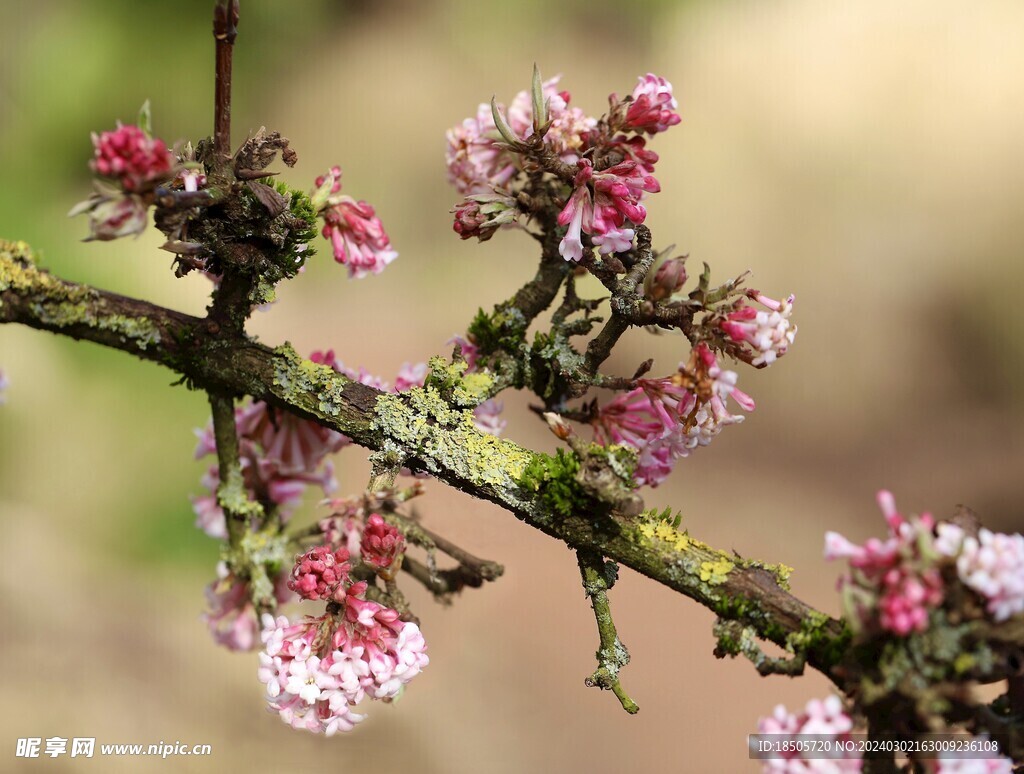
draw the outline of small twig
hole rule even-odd
[[[628,714],[636,714],[640,707],[626,694],[618,679],[619,670],[629,663],[630,657],[625,645],[619,640],[614,622],[611,615],[607,592],[616,580],[618,568],[614,562],[606,562],[599,553],[588,550],[578,550],[577,555],[584,589],[591,602],[598,628],[600,645],[596,653],[599,668],[585,681],[588,686],[612,691]]]
[[[462,571],[486,581],[493,581],[502,576],[504,572],[504,567],[496,562],[479,558],[475,556],[443,537],[420,525],[422,532],[432,540],[436,548],[458,562]]]
[[[765,676],[774,674],[792,676],[802,676],[806,662],[806,656],[802,653],[796,653],[791,658],[781,657],[771,657],[765,654],[757,642],[756,632],[750,627],[733,620],[717,619],[713,628],[713,632],[718,641],[714,653],[717,658],[734,657],[741,654],[752,662],[760,675]]]
[[[239,446],[235,422],[233,399],[210,391],[209,396],[213,421],[213,427],[219,466],[220,483],[217,490],[217,501],[224,512],[231,546],[237,546],[254,516],[261,519],[265,512],[259,503],[248,499],[241,468]]]

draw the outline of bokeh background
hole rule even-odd
[[[535,271],[533,241],[509,232],[480,247],[451,233],[443,132],[496,93],[504,101],[528,85],[533,61],[547,74],[560,73],[576,104],[600,114],[610,91],[629,92],[637,75],[651,70],[673,81],[684,123],[655,141],[663,192],[649,200],[649,222],[659,247],[673,243],[722,279],[752,267],[755,286],[774,296],[795,292],[799,336],[787,357],[768,371],[741,370],[740,384],[759,401],[754,415],[681,464],[646,502],[681,509],[690,532],[713,544],[795,567],[793,590],[812,604],[836,614],[835,567],[820,558],[824,530],[837,529],[858,540],[883,531],[873,492],[891,487],[904,509],[950,514],[957,503],[970,504],[994,529],[1021,529],[1024,338],[1024,5],[1014,0],[587,2],[243,2],[235,71],[234,140],[264,125],[290,137],[301,161],[283,177],[303,188],[333,162],[344,166],[346,191],[375,204],[401,256],[383,275],[351,283],[325,250],[252,327],[268,344],[291,340],[301,352],[332,346],[344,361],[393,378],[401,364],[439,353],[475,312],[504,298]],[[796,708],[829,689],[821,677],[759,679],[748,663],[713,660],[712,614],[626,569],[611,595],[619,631],[634,656],[622,679],[642,710],[629,718],[612,697],[582,685],[593,666],[596,635],[571,552],[492,506],[433,485],[420,506],[427,525],[508,568],[504,579],[441,608],[410,586],[431,650],[431,665],[396,707],[379,707],[356,733],[328,740],[295,733],[263,710],[254,657],[214,648],[199,617],[218,547],[194,528],[188,496],[200,492],[192,431],[209,417],[204,395],[171,385],[171,373],[114,352],[14,326],[2,326],[0,360],[12,383],[0,415],[0,659],[0,769],[13,770],[16,737],[83,736],[103,741],[212,743],[211,758],[31,761],[32,770],[293,771],[316,765],[383,772],[655,771],[750,772],[745,736],[778,701]],[[152,99],[155,132],[169,141],[210,133],[213,85],[208,2],[42,1],[0,5],[0,237],[29,240],[57,274],[201,314],[209,287],[201,276],[175,280],[156,231],[108,245],[80,243],[87,226],[64,215],[89,190],[90,131],[133,120],[143,99]],[[649,355],[664,374],[687,354],[683,338],[633,332],[609,367],[626,374]],[[516,396],[509,396],[510,437],[546,449],[552,439]],[[337,459],[342,490],[356,492],[367,480],[364,454],[352,447]],[[300,519],[316,514],[312,496]]]

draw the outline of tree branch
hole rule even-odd
[[[218,0],[214,10],[213,32],[216,43],[215,68],[214,154],[218,168],[225,166],[231,155],[230,127],[231,123],[231,87],[233,47],[236,36],[239,17],[239,0]]]
[[[596,653],[599,668],[585,681],[588,686],[612,691],[628,714],[636,714],[640,708],[626,693],[618,678],[619,671],[629,663],[630,657],[626,648],[619,638],[611,613],[607,592],[617,579],[618,567],[612,562],[605,562],[600,553],[581,549],[577,554],[584,590],[591,602],[599,634],[599,648]]]
[[[833,668],[846,650],[850,635],[843,623],[807,606],[786,591],[787,567],[768,565],[712,548],[677,529],[669,520],[650,511],[634,516],[612,511],[600,516],[591,515],[593,503],[584,498],[567,514],[553,503],[548,489],[524,486],[523,477],[530,463],[546,457],[474,429],[467,410],[447,405],[435,388],[415,388],[403,394],[385,394],[299,357],[288,344],[272,349],[244,336],[220,338],[207,321],[144,302],[58,279],[35,266],[30,248],[23,243],[0,242],[0,322],[14,322],[115,348],[165,366],[182,375],[190,386],[233,396],[246,395],[343,433],[368,449],[392,451],[407,458],[409,467],[427,472],[466,493],[497,504],[530,525],[578,550],[591,550],[659,582],[715,611],[719,617],[748,625],[761,637],[806,656],[808,664],[839,681]]]

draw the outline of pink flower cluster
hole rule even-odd
[[[945,555],[955,559],[959,579],[986,601],[986,611],[997,621],[1003,621],[1024,611],[1024,535],[995,533],[985,528],[980,529],[977,536],[966,535],[962,528],[953,524],[939,524],[936,549]]]
[[[640,451],[635,478],[639,485],[657,486],[668,476],[678,459],[688,456],[695,447],[708,445],[724,426],[743,422],[744,416],[730,414],[725,402],[730,396],[744,411],[753,411],[755,403],[748,395],[735,387],[737,376],[735,372],[721,369],[714,354],[704,344],[695,347],[689,363],[680,365],[678,374],[662,379],[638,379],[636,388],[602,406],[594,423],[595,441],[603,445],[624,444]]]
[[[791,713],[781,704],[776,706],[771,716],[761,718],[758,723],[758,733],[763,734],[784,735],[774,741],[783,742],[791,735],[817,735],[833,737],[838,741],[850,741],[854,725],[852,719],[845,712],[839,697],[830,696],[823,700],[812,700],[808,702],[803,712],[798,714]],[[798,750],[773,755],[771,759],[763,761],[762,771],[768,774],[802,774],[806,772],[861,772],[862,764],[861,758],[843,757],[844,753],[837,753],[836,758],[824,758],[821,751],[808,752],[806,758]]]
[[[334,549],[330,544],[324,544],[311,549],[297,558],[287,583],[288,588],[304,599],[311,600],[334,600],[343,603],[347,591],[350,569],[349,560],[349,552],[343,548]]]
[[[265,650],[260,654],[259,680],[266,686],[267,704],[294,728],[330,735],[351,729],[365,717],[353,711],[365,696],[388,702],[398,697],[405,685],[428,664],[425,640],[416,624],[401,621],[397,611],[365,599],[366,582],[350,584],[347,551],[324,545],[299,557],[290,583],[301,590],[305,598],[330,598],[327,614],[292,624],[287,617],[264,615],[262,638]]]
[[[649,73],[638,78],[639,82],[632,94],[632,100],[628,105],[624,122],[626,126],[639,132],[646,132],[651,135],[665,131],[670,127],[679,123],[682,119],[675,111],[679,105],[673,96],[671,84],[663,78]]]
[[[361,278],[371,274],[378,274],[399,255],[391,246],[390,240],[372,206],[341,193],[341,169],[336,166],[316,179],[316,188],[311,197],[314,207],[324,220],[323,236],[331,242],[335,261],[348,266],[349,278]]]
[[[173,159],[163,140],[149,137],[140,127],[133,125],[119,125],[116,130],[104,132],[98,135],[93,132],[94,157],[89,166],[98,174],[117,181],[125,192],[138,192],[150,184],[170,177]]]
[[[876,498],[889,527],[890,534],[886,540],[870,539],[862,546],[856,545],[837,533],[828,531],[825,538],[825,556],[829,559],[845,558],[849,560],[850,574],[840,580],[848,618],[854,623],[866,627],[876,626],[900,636],[928,629],[929,611],[942,603],[944,596],[943,582],[937,563],[933,532],[935,521],[929,513],[905,518],[897,511],[892,493],[881,490]]]
[[[789,323],[795,296],[791,295],[783,301],[778,301],[755,292],[752,298],[766,308],[761,311],[745,304],[727,315],[720,327],[733,341],[749,346],[753,355],[751,364],[757,366],[763,365],[768,366],[784,354],[795,338],[797,327]]]
[[[645,193],[660,192],[660,184],[638,162],[631,160],[624,161],[602,172],[595,172],[589,159],[583,159],[579,163],[572,194],[557,218],[559,224],[568,228],[559,245],[559,253],[567,260],[580,261],[583,255],[582,232],[591,235],[594,245],[598,247],[601,255],[629,250],[635,235],[634,230],[626,226],[627,222],[638,225],[646,219],[646,209],[639,203]]]
[[[5,398],[4,393],[9,386],[9,382],[3,370],[4,369],[0,369],[0,405],[3,405],[5,402]]]
[[[663,131],[680,121],[670,83],[649,73],[641,78],[631,96],[623,100],[612,94],[610,115],[600,121],[569,105],[570,95],[557,89],[558,77],[543,83],[541,90],[548,118],[543,138],[543,147],[571,169],[558,175],[576,174],[557,222],[568,230],[558,249],[566,260],[580,261],[584,250],[582,234],[587,234],[602,254],[628,251],[635,235],[633,227],[643,222],[647,214],[640,202],[644,195],[661,190],[653,174],[658,155],[646,149],[643,134]],[[536,164],[520,155],[521,148],[509,148],[497,127],[490,106],[481,104],[476,115],[449,131],[446,158],[449,181],[466,199],[455,207],[454,229],[463,238],[489,239],[498,228],[516,219],[514,188]],[[535,132],[532,94],[523,90],[513,100],[507,109],[497,106],[514,138],[529,140]],[[593,158],[612,158],[607,167],[594,168]]]

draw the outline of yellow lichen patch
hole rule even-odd
[[[700,580],[711,585],[717,585],[726,582],[728,573],[734,568],[735,564],[727,559],[723,558],[715,561],[705,561],[701,563],[700,572]]]
[[[675,551],[684,551],[691,545],[691,538],[678,530],[667,520],[662,520],[657,523],[650,521],[642,523],[638,528],[639,533],[650,540],[655,539],[670,544]]]

